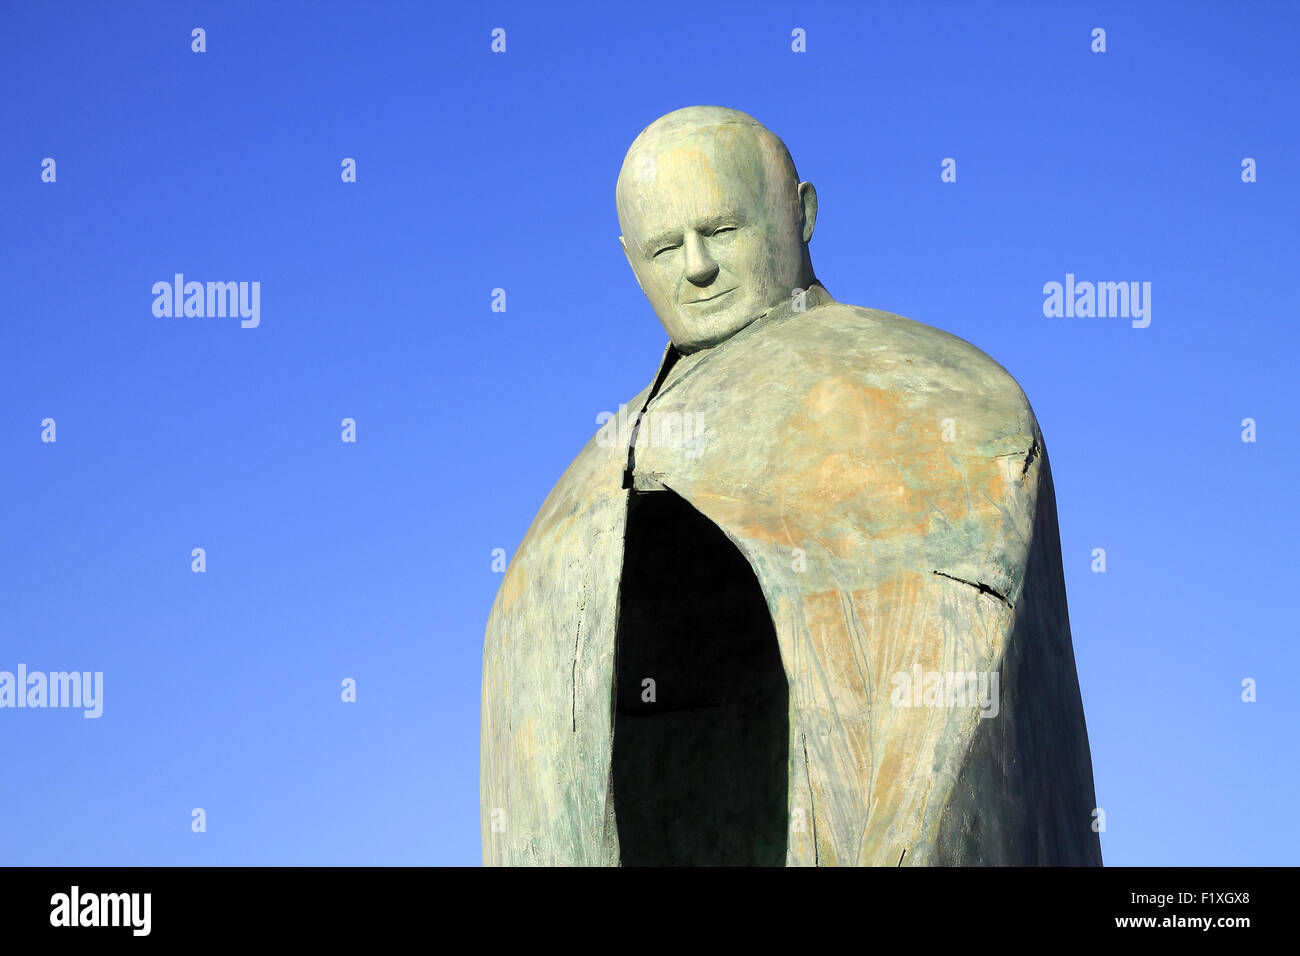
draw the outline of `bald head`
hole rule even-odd
[[[740,111],[717,106],[697,106],[676,110],[654,121],[637,136],[629,148],[619,174],[617,193],[619,215],[623,215],[630,188],[649,177],[654,178],[657,157],[676,146],[698,145],[707,140],[725,140],[727,146],[739,153],[752,164],[754,174],[762,180],[771,179],[779,185],[797,188],[798,179],[794,164],[784,143],[754,118]]]
[[[808,250],[816,214],[816,195],[810,183],[801,183],[783,142],[746,113],[719,107],[691,107],[666,114],[642,131],[629,149],[618,178],[616,199],[624,249],[640,284],[674,344],[685,354],[716,345],[814,281]]]

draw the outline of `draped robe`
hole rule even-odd
[[[616,648],[630,495],[671,491],[715,525],[751,566],[774,629],[789,694],[783,782],[791,824],[783,845],[786,865],[1101,865],[1091,762],[1070,634],[1053,486],[1044,442],[1029,403],[1014,379],[983,352],[953,335],[892,314],[840,304],[815,283],[801,304],[772,311],[715,347],[678,358],[670,346],[658,380],[627,404],[645,418],[698,423],[682,442],[656,441],[654,430],[639,428],[632,456],[612,421],[586,445],[549,494],[504,575],[488,621],[483,660],[481,759],[482,842],[485,865],[618,865],[621,861],[613,778]],[[921,705],[905,688],[914,675],[997,675],[996,714],[970,706]]]

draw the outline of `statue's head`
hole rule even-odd
[[[792,159],[782,141],[746,113],[720,107],[700,106],[676,110],[655,121],[638,135],[626,155],[617,182],[616,195],[622,245],[639,283],[676,348],[686,354],[719,344],[814,281],[808,249],[816,218],[817,200],[812,184],[799,181]]]

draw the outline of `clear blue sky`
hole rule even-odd
[[[749,111],[781,136],[821,199],[812,261],[836,299],[899,313],[974,341],[1019,379],[1041,420],[1057,486],[1070,608],[1108,864],[1295,864],[1300,857],[1295,579],[1300,201],[1296,4],[655,4],[557,4],[6,3],[0,50],[0,669],[104,671],[104,716],[93,721],[72,710],[0,710],[0,864],[477,864],[479,691],[483,631],[496,588],[491,549],[513,553],[545,495],[608,411],[650,383],[665,339],[617,245],[614,182],[624,150],[645,124],[682,105],[717,104]],[[1084,281],[1150,281],[1153,322],[1043,316],[1043,285],[1069,273]],[[152,286],[180,272],[197,281],[260,281],[261,320],[154,317]],[[1092,28],[1107,30],[1107,53],[1090,52]],[[939,181],[944,157],[957,159],[957,183]],[[356,158],[357,183],[340,181],[342,158]],[[1242,158],[1257,160],[1258,182],[1241,182]],[[206,548],[207,573],[191,572],[192,548]],[[357,680],[357,703],[340,702],[344,677]],[[357,443],[340,441],[342,418],[357,421]],[[206,29],[207,53],[191,52],[192,28]],[[507,30],[505,54],[489,51],[494,27]],[[207,833],[190,832],[194,807],[207,811]],[[806,29],[807,53],[791,52],[792,29]],[[1258,441],[1240,440],[1244,417],[1257,420]],[[1257,703],[1240,701],[1246,677],[1258,681]],[[1097,547],[1107,549],[1107,573],[1089,570]],[[507,290],[507,312],[490,310],[495,287]],[[44,418],[56,419],[56,443],[40,441]],[[56,182],[41,182],[43,158],[56,159]]]

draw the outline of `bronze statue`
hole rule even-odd
[[[504,577],[488,623],[484,655],[481,788],[485,864],[1100,865],[1091,762],[1071,643],[1053,490],[1044,442],[1027,399],[1007,371],[968,342],[903,317],[835,302],[813,273],[809,248],[817,216],[817,193],[799,178],[783,142],[745,113],[695,106],[662,116],[632,142],[616,185],[621,241],[636,278],[671,340],[653,382],[587,444],[547,497]]]

